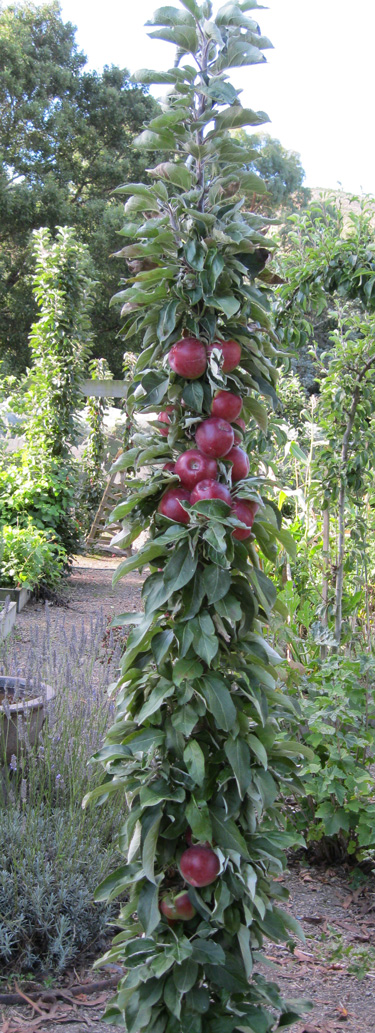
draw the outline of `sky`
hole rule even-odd
[[[374,84],[375,0],[272,0],[269,8],[255,12],[261,31],[271,39],[274,49],[266,51],[267,64],[231,70],[231,82],[243,91],[240,99],[244,105],[267,112],[272,122],[264,128],[287,149],[299,152],[306,175],[305,186],[327,189],[342,189],[351,193],[375,193]],[[116,64],[133,72],[142,67],[159,69],[173,66],[174,50],[172,45],[148,38],[144,23],[161,3],[151,0],[61,0],[62,17],[77,26],[77,42],[87,56],[89,68],[101,70],[104,65]],[[159,87],[153,89],[155,96],[161,95]],[[164,0],[177,7],[175,0]],[[214,2],[215,11],[222,4]]]

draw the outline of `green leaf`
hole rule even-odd
[[[146,393],[142,401],[143,407],[158,405],[162,402],[168,388],[169,382],[168,374],[163,371],[154,371],[152,370],[144,375],[142,379],[142,387]]]
[[[244,406],[245,412],[252,416],[257,424],[264,433],[267,433],[268,425],[268,420],[267,413],[263,405],[258,399],[251,395],[244,399]]]
[[[142,869],[138,863],[126,864],[121,866],[104,879],[95,890],[94,897],[96,901],[103,901],[113,899],[124,891],[124,889],[139,879],[143,878],[144,874]]]
[[[133,754],[138,753],[148,753],[150,749],[160,745],[164,742],[165,736],[165,732],[159,728],[150,727],[133,733],[124,740],[125,744]]]
[[[243,925],[241,925],[237,934],[242,957],[247,978],[250,979],[253,969],[253,962],[250,944],[250,929]]]
[[[277,593],[275,586],[264,573],[264,572],[256,568],[249,569],[249,577],[257,593],[261,605],[265,607],[266,611],[272,608],[276,599]]]
[[[213,837],[212,828],[207,803],[199,803],[199,806],[192,795],[186,807],[186,818],[192,830],[194,837],[198,840],[203,842],[206,840],[211,842]]]
[[[160,913],[158,903],[158,887],[149,883],[145,883],[142,887],[140,893],[137,906],[137,910],[138,918],[146,934],[151,935],[158,925],[160,921]]]
[[[157,840],[162,813],[162,809],[157,809],[146,815],[145,819],[142,820],[142,863],[144,872],[146,877],[151,883],[155,883],[154,868]]]
[[[258,738],[254,734],[250,733],[247,736],[247,740],[251,751],[257,758],[261,765],[267,770],[268,764],[268,757],[265,748]]]
[[[169,684],[165,679],[162,679],[160,683],[154,688],[138,714],[137,723],[140,724],[146,720],[154,713],[159,710],[164,701],[172,695],[175,690],[174,685]]]
[[[133,626],[140,625],[144,620],[144,613],[143,611],[139,613],[131,612],[120,614],[113,619],[110,626],[113,627],[119,627],[133,625]]]
[[[224,750],[236,779],[239,794],[242,800],[251,781],[251,775],[250,766],[251,760],[249,747],[245,741],[238,736],[236,739],[230,738],[224,743]]]
[[[200,678],[203,673],[203,668],[199,661],[192,659],[188,660],[184,659],[179,659],[174,663],[172,675],[173,681],[178,687],[185,679],[192,681],[196,678]]]
[[[241,302],[232,295],[211,295],[206,298],[206,304],[218,309],[224,313],[227,319],[231,319],[239,310]]]
[[[182,4],[193,16],[196,20],[200,20],[201,14],[199,7],[195,1],[196,0],[179,0]]]
[[[230,571],[218,566],[214,564],[208,564],[204,569],[201,575],[201,583],[207,596],[209,603],[213,604],[224,597],[227,593],[231,584],[231,575]]]
[[[186,260],[191,267],[192,268],[197,271],[202,271],[204,267],[207,251],[195,238],[190,238],[184,247],[184,252]]]
[[[149,543],[139,551],[136,555],[128,557],[121,563],[114,573],[112,581],[114,587],[120,579],[133,570],[141,568],[157,557],[165,553],[165,547],[156,541],[155,541]]]
[[[297,556],[297,549],[296,542],[289,531],[283,528],[281,529],[276,529],[276,527],[273,531],[274,535],[283,546],[292,559],[296,560]]]
[[[140,69],[131,75],[131,81],[135,83],[141,83],[146,85],[175,84],[181,77],[180,70],[176,69],[173,69],[167,72],[163,72],[147,69]]]
[[[222,965],[225,961],[225,955],[222,947],[211,938],[206,940],[198,937],[192,941],[193,949],[192,959],[200,964],[205,965],[207,962],[214,965]]]
[[[156,150],[165,150],[169,152],[176,149],[176,142],[172,132],[157,133],[147,129],[133,139],[133,144],[135,148],[155,151]],[[139,224],[131,223],[127,223],[123,228],[124,235],[132,237],[138,236]]]
[[[183,391],[182,398],[188,408],[189,408],[200,413],[202,412],[204,396],[203,385],[198,381],[192,381],[185,386]]]
[[[173,976],[177,990],[181,993],[186,993],[193,987],[197,980],[199,970],[197,962],[193,961],[190,959],[185,959],[181,965],[175,966]]]
[[[233,37],[228,40],[227,47],[221,53],[215,63],[212,67],[214,72],[222,71],[228,68],[245,66],[266,61],[264,55],[255,47],[238,37]],[[269,117],[264,112],[256,112],[260,119],[247,124],[258,125],[270,121]]]
[[[170,586],[171,592],[174,592],[186,585],[193,577],[195,573],[197,565],[197,555],[193,554],[190,549],[189,541],[185,541],[175,550],[171,558],[167,563],[164,569],[164,580],[166,584]]]
[[[174,633],[172,629],[167,629],[155,635],[152,641],[151,648],[156,662],[159,667],[162,664],[170,649],[174,638]]]
[[[177,47],[185,52],[195,54],[198,48],[198,41],[197,34],[193,26],[185,25],[175,25],[169,29],[165,28],[148,33],[151,39],[160,39],[172,43]]]
[[[195,783],[199,786],[203,784],[205,776],[205,759],[201,748],[195,740],[191,740],[185,748],[183,756],[188,771]]]
[[[300,460],[304,465],[308,465],[309,460],[307,456],[296,442],[292,440],[290,447],[290,454],[295,458]]]
[[[218,499],[204,499],[199,502],[194,503],[190,511],[192,514],[197,513],[209,518],[211,517],[221,523],[226,524],[228,517],[230,514],[230,506],[222,500]]]
[[[146,25],[170,25],[172,26],[180,24],[195,25],[194,18],[190,17],[174,7],[168,6],[164,6],[157,9],[150,20],[146,22]]]
[[[190,190],[193,184],[194,180],[193,174],[189,170],[186,165],[173,162],[164,162],[150,171],[150,174],[154,176],[170,182],[175,186],[182,188],[186,191]]]
[[[242,609],[240,603],[233,593],[229,592],[226,596],[217,602],[215,606],[216,612],[222,617],[226,617],[230,620],[235,622],[240,620],[242,616]]]
[[[178,991],[172,975],[165,981],[163,992],[164,1001],[169,1013],[171,1013],[178,1020],[180,1019],[181,1007],[181,995]]]
[[[269,117],[264,112],[260,111],[256,112],[251,109],[244,108],[239,104],[233,104],[232,106],[219,113],[215,120],[216,129],[220,131],[248,126],[257,126],[269,121]],[[261,56],[259,60],[265,60]]]
[[[209,710],[212,714],[218,727],[226,731],[231,731],[237,716],[236,708],[224,680],[218,675],[207,673],[204,679],[199,684],[199,691],[206,701]]]
[[[207,611],[202,611],[198,616],[191,621],[190,627],[193,632],[193,644],[195,652],[209,665],[218,651],[219,645],[216,633],[215,627],[210,616]]]
[[[179,300],[171,300],[164,305],[160,310],[157,331],[157,336],[160,342],[162,342],[168,338],[174,331],[176,324],[176,315],[179,303]]]
[[[214,837],[217,844],[220,848],[234,851],[240,853],[243,858],[250,860],[248,849],[245,841],[240,831],[237,827],[233,819],[226,819],[225,811],[218,807],[210,809],[210,815]]]

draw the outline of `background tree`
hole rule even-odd
[[[259,174],[265,184],[269,196],[257,201],[261,206],[262,210],[272,210],[286,207],[291,208],[306,205],[310,195],[310,191],[302,186],[305,175],[299,153],[285,149],[278,139],[273,138],[267,133],[248,134],[241,130],[237,135],[244,143],[253,148],[254,154],[252,160],[247,164],[248,169]]]
[[[122,214],[121,205],[112,195],[113,188],[126,179],[144,179],[144,159],[130,147],[134,136],[158,106],[143,87],[131,85],[127,71],[112,66],[101,73],[85,71],[86,57],[77,49],[74,26],[62,21],[59,4],[55,2],[38,6],[28,2],[0,8],[0,357],[7,360],[8,371],[22,371],[31,360],[27,340],[36,311],[31,286],[31,232],[44,225],[55,234],[57,226],[74,226],[79,239],[87,244],[92,256],[97,283],[92,314],[93,330],[98,339],[97,354],[107,358],[115,375],[121,376],[122,345],[116,341],[118,326],[108,303],[119,279],[116,264],[109,256],[116,246],[116,232],[121,230]]]

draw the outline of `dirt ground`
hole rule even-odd
[[[266,965],[261,970],[280,985],[285,999],[304,998],[312,1002],[313,1010],[306,1014],[305,1020],[292,1027],[295,1033],[375,1033],[375,877],[344,867],[323,869],[311,867],[304,858],[290,861],[288,871],[280,878],[290,891],[288,907],[301,924],[306,940],[289,946],[266,944]],[[134,572],[112,588],[112,574],[119,561],[109,556],[103,558],[79,557],[63,590],[63,607],[50,602],[48,608],[51,630],[58,650],[60,628],[88,627],[101,611],[109,621],[115,613],[140,609],[141,577]],[[91,995],[82,991],[74,1002],[65,985],[65,999],[54,999],[53,988],[50,1000],[40,997],[35,1008],[19,1006],[6,1007],[0,1002],[2,1033],[19,1033],[36,1030],[58,1033],[62,1028],[68,1033],[83,1033],[87,1030],[105,1033],[119,1028],[102,1023],[105,1001],[112,993],[101,990]],[[18,617],[13,638],[14,658],[20,673],[26,668],[29,649],[46,620],[46,605],[40,601],[28,604]],[[102,979],[107,973],[77,972],[75,982]]]

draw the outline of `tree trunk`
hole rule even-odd
[[[338,552],[336,578],[335,593],[335,629],[336,647],[340,645],[341,638],[342,618],[342,604],[344,569],[345,537],[345,512],[346,490],[346,466],[347,462],[350,438],[353,427],[356,411],[360,396],[360,388],[358,383],[354,391],[351,407],[349,413],[346,428],[344,433],[341,452],[340,473],[340,485],[338,503]]]
[[[330,528],[330,511],[328,507],[323,512],[323,546],[324,568],[322,587],[322,597],[324,606],[323,623],[326,628],[328,625],[328,576],[330,561],[330,542],[329,538]],[[327,653],[327,646],[322,643],[320,652],[322,660],[326,659]]]

